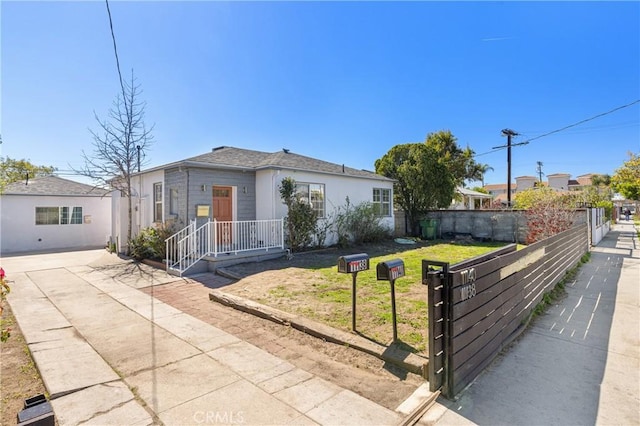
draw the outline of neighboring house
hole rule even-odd
[[[489,184],[484,186],[484,189],[492,196],[494,201],[501,202],[503,204],[507,204],[507,184]],[[513,183],[511,185],[511,195],[512,201],[517,189],[517,184]]]
[[[281,181],[286,177],[292,177],[297,185],[298,196],[308,201],[320,218],[329,221],[337,210],[345,205],[347,197],[352,206],[366,201],[375,204],[379,207],[384,224],[393,230],[393,180],[369,171],[355,169],[304,156],[285,150],[272,153],[222,146],[204,154],[150,169],[133,175],[133,236],[142,228],[169,221],[175,223],[179,230],[195,221],[196,226],[200,227],[211,221],[222,222],[253,222],[247,225],[255,228],[255,221],[281,220],[287,214],[286,207],[281,200],[279,189]],[[121,251],[126,241],[127,219],[127,199],[113,195],[113,235]],[[230,243],[236,236],[224,237],[218,236],[216,242]],[[335,242],[335,235],[327,235],[326,245]]]
[[[542,183],[543,185],[560,191],[581,190],[591,185],[593,173],[582,175],[575,179],[571,179],[571,175],[566,173],[556,173],[547,175],[547,181]],[[516,182],[511,184],[511,194],[512,202],[515,195],[519,192],[534,188],[538,183],[538,178],[531,176],[521,176],[514,178]],[[499,201],[503,204],[507,204],[507,184],[491,184],[483,186],[493,197],[495,201]]]
[[[105,247],[109,240],[111,216],[111,198],[106,191],[84,184],[54,176],[47,176],[20,181],[7,185],[0,197],[0,250],[2,254],[38,251],[97,248]]]
[[[494,197],[490,194],[486,194],[461,187],[457,187],[456,191],[459,195],[459,199],[453,201],[450,209],[455,210],[471,210],[478,209],[482,208],[484,200],[490,200]]]

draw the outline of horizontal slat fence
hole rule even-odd
[[[443,368],[430,370],[430,379],[442,384],[443,394],[451,399],[463,389],[488,365],[503,347],[521,332],[533,309],[564,275],[588,250],[588,229],[586,225],[580,225],[518,251],[511,245],[492,253],[451,266],[445,264],[440,271],[429,271],[433,265],[442,266],[436,262],[423,261],[423,280],[429,287],[428,297],[437,297],[440,308],[429,300],[430,345],[434,343],[433,359],[431,345],[429,349],[430,363]],[[441,342],[431,338],[432,327],[434,334],[440,334]],[[442,358],[436,360],[436,353]]]

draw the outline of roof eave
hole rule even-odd
[[[387,181],[392,182],[396,182],[396,180],[387,177],[382,175],[378,175],[373,172],[371,176],[357,175],[346,173],[340,173],[308,169],[298,168],[294,168],[286,166],[270,165],[266,165],[255,168],[255,170],[267,170],[271,169],[282,170],[287,170],[304,172],[328,175],[345,177],[366,179],[373,180]]]

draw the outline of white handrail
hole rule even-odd
[[[181,275],[200,260],[207,256],[217,257],[221,254],[236,254],[244,252],[279,249],[284,249],[284,224],[282,219],[245,221],[218,221],[214,219],[197,228],[194,220],[189,225],[166,240],[166,249],[167,257],[166,261],[167,269],[177,271]]]

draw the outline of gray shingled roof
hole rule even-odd
[[[208,153],[186,159],[185,162],[193,162],[224,166],[246,167],[252,169],[258,170],[272,168],[281,168],[359,177],[381,179],[389,179],[370,171],[356,169],[304,156],[290,152],[280,151],[272,153],[229,147],[219,147]]]
[[[85,184],[62,178],[55,176],[48,176],[29,179],[27,183],[23,180],[9,184],[5,187],[3,195],[39,195],[62,196],[102,196],[106,195],[108,191]]]

